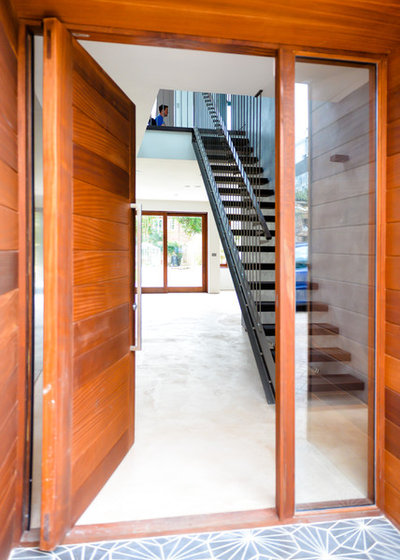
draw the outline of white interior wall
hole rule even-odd
[[[220,267],[220,289],[221,291],[234,290],[234,287],[230,271],[228,267]]]

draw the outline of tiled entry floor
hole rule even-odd
[[[10,560],[52,559],[57,560],[252,560],[355,560],[400,560],[400,533],[385,517],[374,517],[309,524],[301,524],[264,528],[140,539],[119,541],[111,541],[79,545],[60,546],[52,553],[41,552],[36,549],[15,549]]]

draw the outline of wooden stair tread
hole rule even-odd
[[[309,362],[329,362],[334,361],[345,362],[349,362],[351,359],[351,354],[348,352],[338,347],[310,347],[308,352],[308,356]]]
[[[344,391],[360,391],[364,389],[365,383],[354,375],[350,374],[319,374],[317,375],[309,375],[308,382],[309,390],[313,392],[330,392],[339,390]]]
[[[339,334],[339,328],[336,326],[332,325],[328,323],[310,323],[309,326],[309,334],[312,335],[326,335]]]
[[[329,307],[329,305],[323,302],[313,301],[312,302],[300,303],[297,306],[297,311],[323,312],[328,311]]]

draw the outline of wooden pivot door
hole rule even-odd
[[[134,436],[134,355],[130,350],[134,335],[133,299],[134,281],[134,219],[130,205],[134,200],[134,105],[69,33],[58,20],[52,18],[44,21],[43,131],[44,181],[44,366],[41,549],[50,550],[59,544],[108,479],[132,445]]]

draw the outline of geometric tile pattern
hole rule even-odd
[[[116,541],[108,541],[86,544],[61,546],[51,553],[42,552],[37,549],[20,548],[13,551],[9,560],[180,560],[400,560],[400,533],[385,517],[373,517],[307,524],[299,524],[283,526],[241,530]]]

